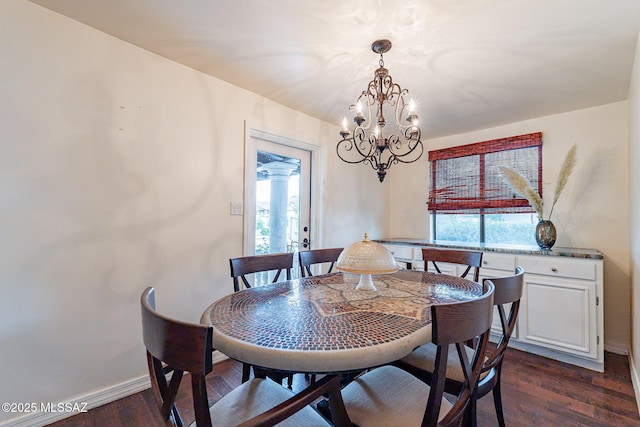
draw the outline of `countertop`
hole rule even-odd
[[[594,249],[555,247],[549,250],[542,250],[538,246],[503,244],[494,244],[467,242],[457,242],[437,240],[429,240],[406,238],[384,238],[373,240],[379,243],[437,247],[445,248],[460,249],[479,250],[487,252],[492,252],[516,254],[528,255],[559,256],[577,258],[603,259],[604,255],[599,251]]]

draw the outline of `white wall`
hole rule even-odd
[[[630,253],[632,288],[631,292],[632,296],[631,329],[632,336],[631,341],[631,367],[638,404],[640,404],[640,166],[640,42],[636,47],[636,55],[631,79],[631,83],[628,100],[629,104],[629,171],[630,233],[631,246]]]
[[[343,164],[333,155],[339,129],[145,51],[26,1],[4,0],[0,3],[0,98],[0,336],[0,360],[4,366],[0,401],[33,402],[68,401],[147,374],[141,341],[138,298],[145,285],[156,286],[159,309],[186,320],[197,321],[206,304],[231,291],[227,259],[242,253],[242,217],[229,215],[229,201],[243,199],[244,121],[263,130],[315,144],[324,144],[323,246],[343,246],[361,238],[362,230],[375,237],[428,237],[428,219],[425,209],[428,187],[426,154],[416,165],[395,165],[382,185],[368,167]],[[606,345],[617,347],[629,346],[629,259],[637,272],[640,259],[638,223],[631,221],[633,250],[629,256],[627,189],[627,164],[631,180],[631,212],[637,216],[640,196],[636,169],[640,143],[639,97],[640,76],[637,59],[627,125],[627,102],[622,102],[476,132],[427,141],[426,150],[536,131],[544,132],[545,198],[551,197],[557,171],[567,149],[576,141],[579,146],[579,163],[553,215],[559,230],[558,246],[596,247],[605,253],[605,291]],[[20,414],[0,413],[0,423]],[[627,128],[631,142],[630,159],[627,163]],[[635,329],[634,348],[639,352],[638,325]],[[634,293],[635,308],[640,307],[640,291]],[[636,273],[633,287],[640,290]]]
[[[576,142],[578,146],[578,162],[554,210],[552,219],[558,231],[557,246],[592,248],[602,251],[605,256],[604,278],[605,296],[605,348],[617,351],[628,351],[630,335],[630,293],[628,184],[628,134],[627,101],[615,103],[557,115],[548,116],[475,132],[428,140],[426,150],[432,150],[539,131],[543,132],[543,193],[546,206],[550,206],[559,169],[568,149]],[[426,209],[428,194],[428,162],[426,156],[414,168],[398,168],[391,177],[389,237],[429,238],[429,219]]]
[[[0,1],[0,99],[0,322],[0,360],[3,366],[0,401],[29,402],[64,402],[146,375],[145,353],[142,345],[138,297],[147,285],[156,286],[159,310],[195,322],[208,304],[232,290],[227,259],[242,254],[242,216],[229,216],[229,201],[242,200],[245,120],[256,128],[314,144],[326,144],[322,225],[326,246],[346,245],[361,238],[363,228],[376,238],[385,234],[387,185],[379,185],[372,171],[342,163],[332,156],[339,129],[138,48],[31,3],[18,0]],[[0,413],[0,423],[21,414]]]

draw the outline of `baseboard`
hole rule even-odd
[[[640,414],[640,374],[638,371],[638,366],[635,365],[632,349],[629,353],[629,361],[630,373],[636,399],[636,404],[638,408]]]
[[[150,387],[149,375],[146,375],[94,392],[65,399],[64,402],[76,403],[84,410],[89,410],[103,405],[144,390]],[[72,416],[79,412],[69,412],[65,411],[59,412],[51,411],[53,412],[34,412],[0,423],[0,427],[36,427],[49,424]]]
[[[621,355],[629,355],[629,347],[621,344],[613,343],[605,343],[604,348],[605,351],[616,354]]]
[[[219,362],[224,360],[228,359],[228,356],[216,350],[216,351],[213,352],[212,359],[214,365]]]
[[[145,390],[150,387],[150,382],[148,374],[104,389],[63,400],[66,402],[78,403],[81,408],[89,410]],[[28,413],[6,421],[0,422],[0,427],[38,427],[59,421],[77,414],[77,412],[55,412],[36,412]],[[212,356],[214,364],[219,362],[228,358],[227,356],[215,350]]]

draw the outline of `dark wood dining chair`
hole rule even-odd
[[[488,350],[486,359],[484,360],[478,385],[470,404],[470,424],[475,427],[477,423],[476,412],[476,400],[493,391],[494,403],[499,427],[505,426],[500,385],[503,359],[510,339],[516,325],[520,302],[523,292],[524,272],[521,267],[516,267],[514,275],[505,277],[485,279],[483,281],[484,285],[493,284],[495,288],[494,295],[494,304],[498,312],[501,326],[501,333],[495,348]],[[435,361],[437,350],[433,344],[426,344],[417,349],[409,355],[394,364],[399,367],[428,383],[436,366]],[[446,380],[445,391],[454,393],[463,386],[464,380],[458,359],[450,356],[448,362],[448,374]],[[506,308],[510,303],[510,308],[507,316]]]
[[[465,279],[472,268],[474,268],[474,272],[471,279],[477,282],[479,279],[479,273],[482,261],[482,257],[483,253],[479,251],[449,249],[427,248],[422,248],[422,254],[425,265],[425,272],[428,268],[430,262],[438,273],[442,273],[438,262],[463,265],[467,266],[466,270],[459,276]]]
[[[331,273],[335,263],[342,252],[344,248],[327,248],[325,249],[318,249],[299,252],[299,261],[302,277],[313,276],[311,269],[311,265],[319,264],[330,263],[327,273]]]
[[[468,301],[431,306],[432,328],[432,342],[436,349],[436,366],[429,385],[398,367],[389,365],[374,369],[362,375],[342,389],[343,402],[350,420],[359,426],[425,426],[429,427],[442,426],[458,426],[468,415],[468,409],[479,378],[486,352],[492,318],[494,286],[488,282],[486,292],[479,298]],[[452,403],[444,397],[445,381],[448,366],[447,361],[449,357],[458,357],[462,373],[464,377],[463,387],[458,390]],[[468,340],[476,340],[477,346],[469,351],[465,345]]]
[[[140,300],[141,308],[143,341],[147,351],[148,366],[152,389],[163,420],[175,426],[182,426],[183,422],[176,404],[176,397],[184,373],[188,373],[191,380],[196,427],[209,427],[213,424],[223,426],[268,426],[276,424],[296,427],[309,425],[330,426],[328,422],[309,405],[326,393],[333,402],[340,402],[340,376],[327,376],[296,395],[267,378],[256,378],[244,383],[224,396],[209,408],[205,375],[213,371],[212,356],[213,347],[211,326],[187,323],[164,316],[156,311],[154,289],[150,287],[143,292]],[[343,426],[346,416],[340,416],[340,410],[333,414]],[[165,377],[172,371],[170,382]]]
[[[234,292],[240,291],[240,282],[242,282],[247,289],[252,287],[246,275],[262,272],[276,271],[272,283],[278,282],[281,274],[284,270],[287,281],[291,279],[291,273],[293,266],[293,253],[279,253],[277,254],[270,254],[249,256],[234,258],[230,258],[230,273],[233,280]],[[270,372],[269,376],[275,380],[280,382],[286,377],[288,380],[288,385],[291,389],[293,380],[293,374],[285,374]],[[251,366],[243,362],[242,371],[242,382],[248,381],[250,377]]]
[[[252,286],[245,275],[262,272],[275,271],[276,273],[272,281],[273,284],[278,281],[282,272],[285,271],[286,280],[291,280],[291,271],[293,267],[293,253],[280,253],[276,254],[271,254],[247,256],[230,259],[230,270],[235,292],[240,291],[240,280],[247,289]]]

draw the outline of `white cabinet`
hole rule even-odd
[[[599,371],[604,371],[603,259],[601,253],[593,250],[555,248],[551,254],[531,250],[525,251],[515,249],[511,252],[484,250],[480,279],[505,276],[513,274],[516,266],[520,266],[525,270],[523,295],[516,328],[510,342],[510,346],[547,357]],[[394,248],[394,255],[403,260],[411,259],[413,269],[424,269],[420,245],[400,245],[388,244],[387,247]],[[458,275],[463,271],[455,265],[438,263],[444,274]],[[492,329],[494,336],[501,332],[500,322],[496,309]]]
[[[603,322],[603,276],[601,259],[580,259],[557,257],[531,256],[519,256],[519,264],[525,269],[525,284],[519,319],[519,342],[550,350],[553,353],[541,353],[548,356],[561,355],[558,359],[583,366],[602,371],[604,367]],[[572,359],[564,357],[570,355],[578,356]]]
[[[382,245],[389,250],[393,256],[396,261],[400,263],[405,265],[407,269],[412,269],[414,246],[403,245],[387,244]]]

